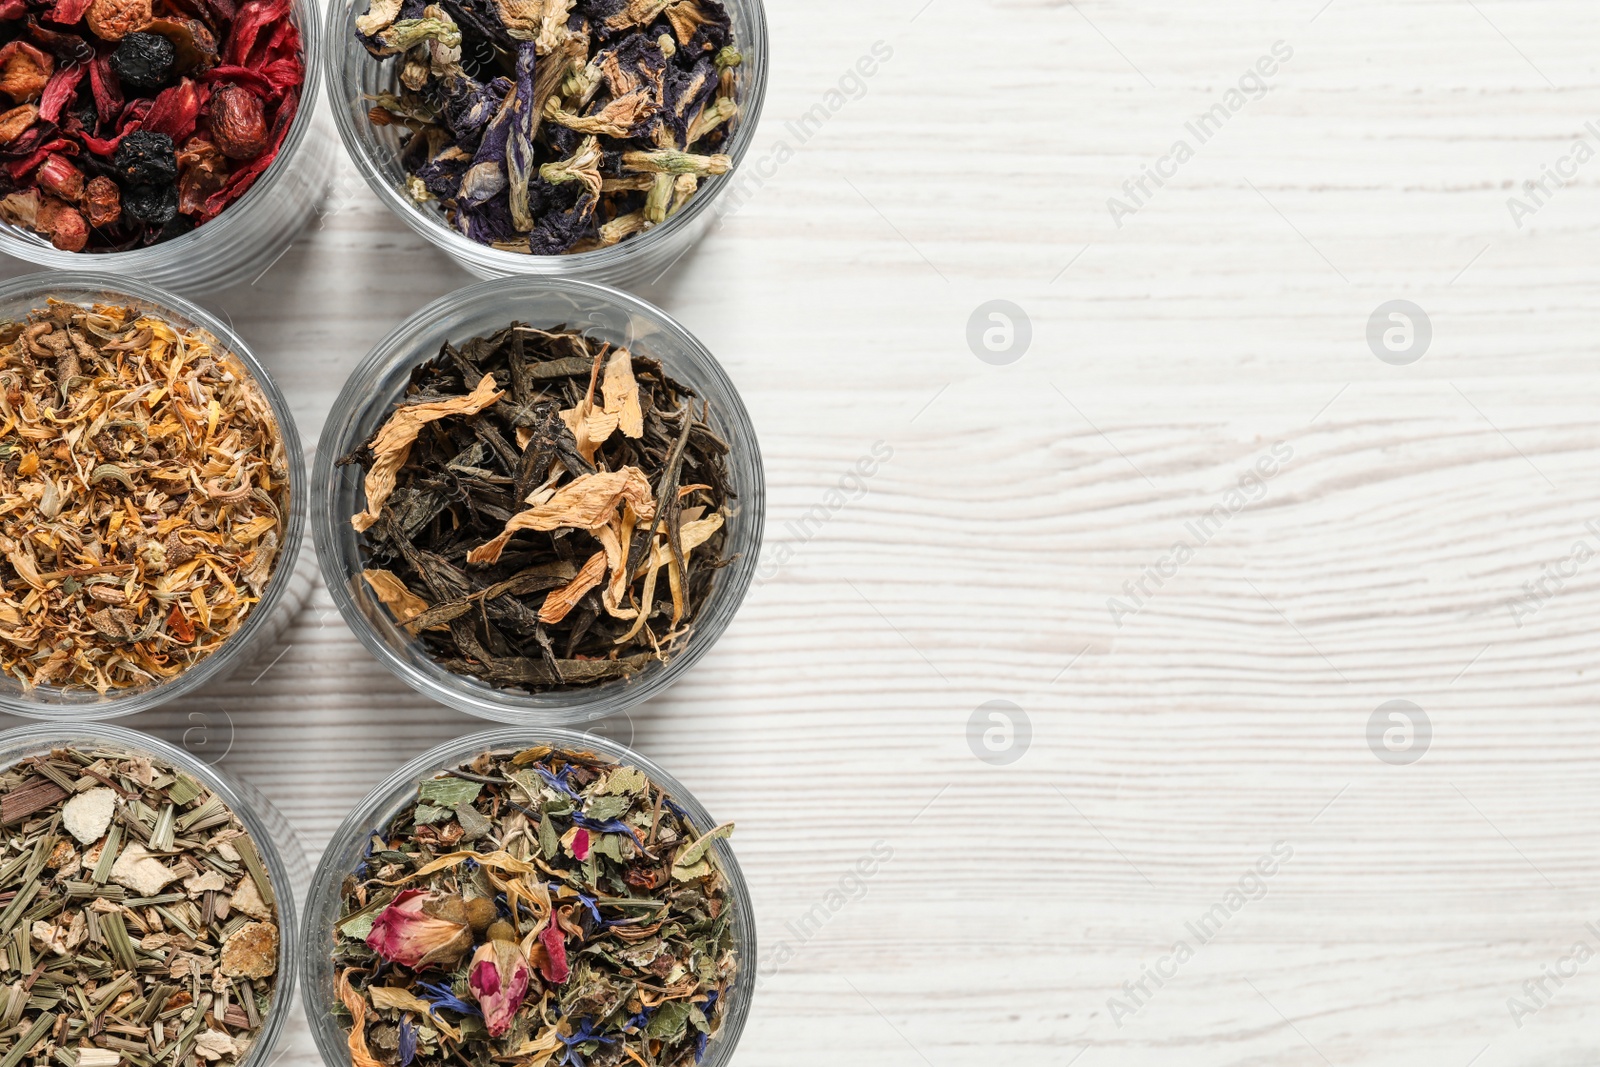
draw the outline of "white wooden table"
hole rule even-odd
[[[740,1064],[1433,1064],[1488,1067],[1600,1064],[1600,730],[1592,637],[1600,593],[1596,347],[1600,160],[1576,162],[1573,143],[1600,150],[1600,31],[1581,0],[1316,0],[963,2],[775,3],[775,63],[756,161],[771,175],[655,296],[723,359],[757,420],[771,492],[765,578],[716,650],[668,696],[605,728],[668,765],[720,819],[731,819],[759,911],[763,978]],[[254,780],[291,818],[313,862],[346,809],[400,761],[482,724],[416,697],[361,651],[320,587],[261,664],[197,699],[136,720]],[[212,300],[277,371],[309,441],[355,362],[404,314],[469,280],[390,217],[345,166],[321,220],[255,286]],[[1012,301],[1031,322],[1031,347],[1007,366],[980,360],[967,341],[969,318],[989,300]],[[1432,341],[1416,363],[1366,340],[1373,312],[1394,299],[1422,308]],[[1000,730],[969,745],[968,725],[991,700],[1023,708],[1032,732]],[[1568,172],[1514,214],[1506,201],[1547,169]],[[845,77],[878,41],[892,55],[858,84]],[[298,1023],[285,1062],[310,1067],[316,1055]],[[790,127],[820,103],[828,116],[803,139]],[[859,482],[845,480],[874,449],[890,456]]]

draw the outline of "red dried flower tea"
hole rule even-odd
[[[543,3],[401,0],[374,0],[355,22],[357,39],[373,55],[398,66],[396,90],[375,97],[368,117],[377,125],[404,127],[402,154],[409,195],[420,204],[438,201],[449,224],[474,241],[508,251],[537,255],[575,253],[611,246],[666,221],[694,197],[702,180],[729,171],[731,158],[722,151],[740,115],[736,69],[742,63],[727,10],[716,0],[549,0]]]
[[[452,346],[414,371],[406,398],[373,437],[340,462],[364,468],[366,507],[349,521],[364,537],[365,583],[401,624],[447,669],[502,686],[537,692],[622,680],[674,655],[693,635],[697,608],[707,600],[724,557],[731,491],[726,466],[727,445],[711,430],[707,407],[654,360],[565,329],[545,331],[515,324],[500,332]]]
[[[0,670],[26,688],[43,685],[108,692],[171,679],[213,653],[243,625],[275,571],[288,519],[289,465],[282,436],[265,394],[242,362],[204,331],[179,327],[135,308],[53,302],[20,322],[0,323],[0,582]]]
[[[0,114],[0,220],[39,233],[64,251],[121,251],[167,241],[211,220],[246,193],[278,155],[298,108],[305,72],[299,31],[290,17],[289,0],[205,0],[56,0],[50,4],[0,3],[0,62],[0,106],[13,105]]]
[[[637,769],[609,764],[593,754],[540,748],[490,752],[418,785],[416,798],[370,837],[365,859],[342,880],[343,914],[331,932],[341,1014],[354,1067],[444,1067],[448,1064],[644,1064],[685,1067],[697,1062],[722,1025],[739,967],[728,882],[713,846],[732,832],[731,823],[700,834],[661,788]],[[573,843],[580,838],[593,844],[580,855]]]

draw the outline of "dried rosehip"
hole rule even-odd
[[[240,85],[229,83],[221,86],[212,94],[210,105],[210,123],[213,141],[224,155],[234,160],[248,160],[254,158],[267,148],[269,140],[263,102],[254,92]]]
[[[45,191],[67,201],[76,201],[81,197],[84,187],[84,175],[66,157],[52,152],[39,167],[36,174],[36,180],[39,187]]]
[[[121,193],[116,183],[103,175],[89,181],[84,191],[83,205],[89,224],[97,228],[109,226],[117,222],[121,215]]]
[[[143,186],[172,185],[176,181],[178,173],[175,147],[169,135],[142,130],[136,130],[126,135],[117,147],[112,160],[116,173],[126,185]]]
[[[24,104],[0,114],[0,145],[7,144],[18,137],[29,128],[38,117],[38,108],[31,104]]]
[[[19,103],[38,100],[54,71],[54,61],[49,55],[23,41],[13,41],[0,48],[0,91]]]
[[[49,234],[53,245],[63,251],[74,252],[80,251],[87,245],[88,227],[83,217],[76,209],[59,202],[51,203],[47,201],[47,209],[41,210],[40,222]]]
[[[120,41],[128,34],[140,29],[150,22],[153,14],[151,0],[94,0],[86,13],[86,17],[90,30],[97,36],[106,41]]]
[[[154,225],[165,225],[177,215],[178,201],[178,191],[175,185],[135,185],[125,190],[122,199],[122,210],[132,219]]]
[[[134,32],[126,35],[110,57],[110,65],[123,85],[141,89],[157,89],[167,84],[171,79],[176,58],[176,47],[165,37],[154,33]]]

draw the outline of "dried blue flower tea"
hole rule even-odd
[[[429,5],[413,0],[371,0],[369,10],[355,20],[356,36],[371,55],[398,68],[395,91],[374,96],[368,116],[375,125],[400,127],[408,193],[419,205],[438,204],[450,226],[477,243],[526,255],[560,255],[609,247],[663,223],[685,207],[708,178],[727,173],[732,161],[723,150],[740,115],[737,69],[742,62],[727,11],[718,0],[452,0]]]

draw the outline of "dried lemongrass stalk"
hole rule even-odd
[[[42,685],[107,692],[173,678],[220,648],[244,623],[274,573],[288,520],[289,464],[280,430],[264,392],[245,366],[206,331],[183,328],[132,307],[51,302],[22,320],[0,325],[0,653],[0,668],[28,688]]]

